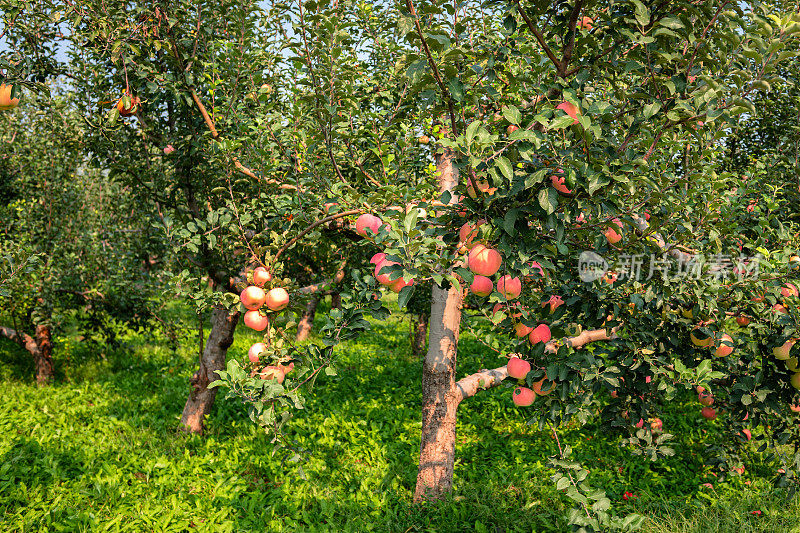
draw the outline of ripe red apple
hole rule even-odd
[[[790,352],[796,341],[795,339],[790,339],[780,346],[773,348],[773,354],[776,359],[781,360],[788,360],[790,357]]]
[[[491,187],[488,181],[481,181],[475,180],[475,186],[479,191],[489,195],[493,194],[497,189]],[[478,196],[476,191],[473,187],[472,181],[468,181],[467,186],[467,191],[469,196],[474,199],[477,199]]]
[[[363,237],[372,237],[378,233],[382,222],[380,218],[371,214],[361,214],[356,221],[356,232]]]
[[[793,297],[797,297],[799,293],[798,294],[798,289],[795,285],[791,283],[787,283],[782,287],[781,291],[781,295],[785,298]]]
[[[470,286],[470,289],[472,293],[480,297],[485,297],[489,295],[493,290],[493,284],[490,278],[483,276],[477,275],[473,277],[473,281]]]
[[[323,208],[325,214],[328,214],[329,212],[333,207],[338,205],[338,203],[336,202],[330,201],[332,202],[328,202],[324,203]]]
[[[533,328],[526,325],[520,322],[519,322],[514,325],[516,337],[524,337],[530,334],[533,330]]]
[[[612,271],[608,271],[602,278],[604,282],[609,284],[612,285],[616,282],[618,278],[618,274],[617,273]]]
[[[0,111],[5,111],[10,110],[18,106],[19,102],[19,98],[12,98],[11,95],[13,89],[13,85],[7,85],[3,83],[0,83]]]
[[[788,314],[788,310],[784,305],[778,304],[776,304],[772,306],[772,310],[775,314],[776,313]]]
[[[745,437],[747,441],[750,441],[752,439],[752,435],[750,430],[746,428],[741,431],[741,432]]]
[[[507,364],[507,368],[508,374],[511,378],[518,379],[524,379],[528,373],[531,369],[531,365],[528,361],[521,359],[517,357],[511,357]]]
[[[380,284],[385,285],[390,285],[394,281],[390,279],[391,274],[389,272],[385,273],[380,273],[384,267],[392,266],[401,264],[394,261],[389,260],[385,258],[378,263],[377,263],[374,270],[374,275],[376,279]]]
[[[800,270],[800,256],[796,255],[792,255],[789,260],[789,267],[793,270],[798,271],[796,270]]]
[[[579,20],[578,25],[579,29],[591,30],[593,26],[593,20],[591,17],[585,16]]]
[[[264,266],[259,266],[254,269],[253,274],[253,284],[259,287],[262,287],[272,279],[272,275]]]
[[[258,342],[253,344],[250,348],[248,352],[248,357],[250,361],[254,363],[258,363],[260,354],[267,351],[267,347],[264,343]]]
[[[710,407],[704,407],[701,411],[701,415],[705,418],[709,420],[713,420],[717,417],[716,411],[714,408]]]
[[[493,276],[499,269],[502,262],[502,257],[496,250],[487,247],[481,244],[476,244],[468,254],[468,268],[475,274],[486,276]]]
[[[729,355],[733,352],[734,348],[734,342],[731,336],[727,334],[722,334],[720,338],[716,344],[716,348],[713,354],[717,357],[725,357]]]
[[[518,126],[512,124],[507,127],[507,134],[510,135],[519,129]]]
[[[553,295],[546,301],[542,303],[542,306],[545,307],[549,306],[549,313],[552,314],[556,311],[557,308],[564,304],[563,299],[557,295]]]
[[[398,294],[405,286],[411,286],[414,284],[414,280],[412,279],[407,282],[401,277],[400,277],[389,284],[389,289]]]
[[[419,139],[420,144],[426,145],[429,144],[430,140],[429,136],[425,135],[422,135]]]
[[[378,264],[386,258],[386,254],[381,252],[374,254],[370,260],[370,263],[376,265]]]
[[[711,406],[714,402],[714,398],[712,394],[704,390],[698,393],[698,400],[701,405],[706,406]]]
[[[518,298],[521,293],[522,286],[520,278],[516,277],[512,277],[508,275],[504,275],[497,281],[497,291],[508,300],[512,300]]]
[[[270,365],[261,370],[258,375],[261,379],[268,380],[275,379],[279,384],[283,383],[287,374],[292,371],[294,367],[294,363],[293,362],[288,365]]]
[[[127,95],[129,99],[129,106],[125,106],[125,96],[121,97],[117,103],[116,106],[120,116],[124,117],[128,117],[134,115],[141,100],[138,97]]]
[[[551,332],[549,327],[545,324],[541,324],[533,329],[529,335],[529,341],[532,345],[536,345],[539,342],[548,343],[551,339]]]
[[[800,404],[796,403],[790,405],[790,409],[791,411],[796,413],[800,413]]]
[[[514,404],[521,407],[529,406],[533,403],[536,398],[535,392],[526,387],[517,387],[514,391],[512,396]]]
[[[480,219],[474,225],[468,222],[463,224],[459,230],[459,241],[465,245],[469,245],[478,234],[478,229],[482,224],[486,222],[484,219]]]
[[[546,375],[545,377],[540,380],[535,382],[532,384],[533,390],[537,395],[541,396],[549,394],[554,391],[556,387],[556,383],[554,381],[550,382],[549,387],[547,388],[543,388],[545,381],[549,381]]]
[[[654,418],[650,420],[650,422],[651,432],[659,433],[662,431],[663,427],[663,421],[659,418]]]
[[[286,308],[289,302],[289,294],[284,288],[276,287],[267,292],[265,302],[268,308],[274,311],[278,311]]]
[[[618,226],[619,230],[618,232],[612,225],[605,230],[604,234],[606,238],[611,245],[616,244],[622,240],[622,236],[621,232],[622,228],[622,222],[619,218],[612,219],[612,224]]]
[[[736,322],[739,326],[743,327],[748,325],[751,321],[749,317],[743,315],[736,317]]]
[[[561,177],[554,175],[550,177],[552,186],[560,193],[567,195],[571,195],[572,191],[565,185],[565,177]]]
[[[571,103],[566,101],[564,101],[555,108],[558,110],[562,110],[573,119],[573,124],[578,124],[579,122],[577,118],[580,111],[578,107]]]
[[[261,314],[258,310],[250,310],[245,313],[244,318],[244,324],[248,327],[257,331],[263,331],[267,327],[269,323],[269,318]]]
[[[257,286],[251,285],[243,290],[240,295],[240,302],[249,310],[256,310],[264,305],[266,296],[262,288]]]

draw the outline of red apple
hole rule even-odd
[[[532,384],[533,390],[536,394],[541,396],[549,394],[554,391],[556,387],[556,383],[554,381],[550,382],[549,388],[543,388],[544,382],[548,380],[547,376],[546,376],[540,380],[535,382]]]
[[[698,400],[701,405],[707,406],[711,406],[714,402],[714,398],[712,394],[704,390],[698,393]]]
[[[545,307],[549,306],[549,310],[550,314],[554,313],[557,308],[564,304],[563,299],[557,295],[553,295],[546,301],[542,303],[542,306]]]
[[[120,98],[116,105],[118,111],[120,116],[124,117],[128,117],[133,115],[136,111],[141,100],[137,97],[129,95],[124,95],[124,96]],[[125,100],[127,96],[129,105],[126,106]]]
[[[370,263],[376,265],[378,264],[386,258],[386,254],[381,252],[374,254],[370,260]]]
[[[407,282],[401,277],[400,277],[389,284],[389,289],[398,294],[403,288],[407,286],[411,286],[414,284],[414,280],[412,279]]]
[[[276,287],[267,292],[265,302],[268,308],[274,311],[278,311],[286,308],[289,302],[289,294],[284,288]]]
[[[739,326],[743,327],[748,325],[751,321],[749,317],[743,315],[736,317],[736,322]]]
[[[727,334],[722,334],[720,338],[716,344],[716,348],[713,354],[717,357],[725,357],[729,355],[733,352],[734,348],[734,342],[731,336]]]
[[[535,346],[538,342],[548,343],[551,339],[551,332],[549,327],[545,324],[541,324],[534,328],[529,335],[529,342]]]
[[[533,328],[526,325],[520,322],[519,322],[514,325],[516,337],[524,337],[530,334],[533,330]]]
[[[486,276],[493,276],[499,269],[502,262],[502,257],[496,250],[487,247],[481,244],[476,244],[468,254],[468,268],[475,274]]]
[[[374,271],[374,275],[376,279],[380,284],[385,285],[389,285],[394,281],[390,279],[391,274],[389,272],[381,273],[381,270],[385,267],[399,265],[399,263],[383,258],[375,267]]]
[[[604,234],[606,238],[610,244],[615,244],[622,240],[622,236],[621,232],[622,228],[622,220],[616,218],[611,221],[615,225],[619,227],[619,231],[612,226],[608,227],[605,231]]]
[[[593,26],[593,20],[591,17],[585,16],[579,20],[578,25],[579,29],[591,30]]]
[[[571,195],[572,191],[565,185],[565,177],[561,177],[553,175],[550,178],[552,186],[560,193],[567,195]]]
[[[521,359],[517,357],[511,357],[507,364],[507,368],[508,374],[511,378],[518,379],[524,379],[528,373],[531,369],[531,365],[528,361]]]
[[[474,224],[468,222],[463,224],[459,230],[459,241],[465,245],[469,245],[478,234],[478,229],[482,224],[486,222],[483,218]]]
[[[519,129],[518,126],[512,124],[507,127],[507,134],[510,135]]]
[[[746,428],[741,431],[741,432],[745,437],[747,441],[750,441],[752,438],[751,431],[748,429]]]
[[[256,310],[265,304],[265,294],[262,288],[251,285],[244,289],[240,295],[240,302],[249,310]]]
[[[473,277],[473,281],[470,286],[470,289],[472,293],[480,297],[485,297],[489,295],[493,290],[493,284],[490,278],[483,276],[477,275]]]
[[[501,294],[508,300],[517,299],[521,293],[521,280],[517,277],[512,277],[508,275],[504,275],[497,281],[497,291]]]
[[[556,109],[564,111],[569,116],[574,119],[573,124],[578,124],[578,120],[577,118],[580,111],[578,107],[571,103],[566,101],[561,102],[556,108]]]
[[[696,328],[690,335],[690,339],[693,345],[703,348],[711,346],[713,342],[713,338],[707,335],[700,330]]]
[[[705,418],[709,420],[713,420],[716,418],[717,414],[715,409],[711,407],[704,407],[701,411],[701,415]]]
[[[269,323],[269,318],[261,314],[258,310],[250,310],[245,313],[244,318],[244,324],[248,327],[257,331],[263,331],[267,327]]]
[[[662,431],[663,427],[663,421],[659,418],[655,418],[650,420],[650,424],[651,430],[652,431],[656,433],[660,433]]]
[[[430,140],[429,136],[425,135],[422,135],[419,139],[420,144],[426,145],[429,144]]]
[[[530,389],[526,387],[517,387],[514,391],[512,396],[514,404],[521,407],[530,406],[534,401],[536,397],[535,393]]]
[[[798,297],[798,289],[795,285],[791,283],[787,283],[782,287],[781,291],[781,295],[785,298],[794,297]]]
[[[272,279],[272,275],[264,266],[259,266],[254,269],[253,274],[253,284],[259,287],[262,287]]]
[[[371,214],[361,214],[356,221],[356,232],[363,237],[372,237],[378,233],[382,222],[380,218]]]
[[[286,374],[292,371],[294,367],[294,363],[293,362],[288,365],[271,365],[266,367],[258,374],[261,379],[268,380],[275,379],[280,385],[284,382]]]
[[[267,351],[267,346],[263,343],[259,342],[253,344],[250,348],[248,352],[248,357],[250,361],[254,363],[258,363],[260,354]]]

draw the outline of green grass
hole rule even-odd
[[[419,443],[421,362],[410,357],[406,324],[395,320],[376,325],[375,331],[342,348],[339,376],[321,378],[305,411],[297,413],[291,424],[290,438],[305,452],[301,470],[273,455],[270,440],[247,419],[242,404],[218,400],[205,437],[187,436],[175,430],[196,362],[196,338],[186,338],[177,354],[158,339],[144,335],[127,337],[122,348],[111,350],[67,338],[57,341],[60,380],[53,386],[39,390],[31,380],[32,364],[15,344],[0,341],[0,531],[481,531],[560,532],[568,529],[562,518],[569,502],[555,490],[545,461],[557,448],[549,433],[534,430],[511,404],[509,391],[502,388],[482,393],[462,404],[459,417],[455,487],[451,500],[434,505],[411,505]],[[800,531],[800,504],[770,487],[775,467],[764,463],[755,452],[748,453],[747,472],[721,483],[708,475],[702,459],[705,447],[724,430],[723,420],[701,423],[696,407],[675,403],[664,417],[665,429],[677,435],[676,456],[653,464],[620,448],[616,439],[593,425],[563,428],[560,438],[574,447],[576,458],[591,470],[591,483],[606,489],[620,515],[635,510],[647,516],[646,532]],[[464,338],[460,349],[461,373],[496,363],[472,339]],[[240,330],[230,355],[241,356],[256,335]],[[635,493],[636,499],[623,501],[624,491]]]

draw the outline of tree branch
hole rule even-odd
[[[24,348],[30,353],[35,356],[39,354],[39,348],[34,338],[24,333],[20,334],[18,331],[7,327],[0,326],[0,336],[3,336],[17,343]]]
[[[552,51],[545,42],[543,34],[539,31],[525,12],[520,4],[519,0],[514,0],[518,11],[522,17],[530,31],[531,31],[549,59],[550,59],[556,68],[557,73],[561,76],[562,68],[561,64]]]
[[[351,215],[363,213],[363,210],[359,209],[354,209],[335,214],[324,218],[317,221],[308,226],[305,230],[301,231],[298,235],[289,241],[280,248],[274,257],[273,262],[277,262],[280,257],[287,249],[293,245],[300,239],[315,228],[327,222]]]

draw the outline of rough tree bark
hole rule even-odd
[[[321,298],[322,294],[313,294],[310,298],[306,306],[306,308],[298,324],[297,328],[296,341],[299,342],[306,340],[313,328],[313,323],[317,307]]]
[[[36,378],[37,384],[41,386],[46,385],[52,382],[54,377],[54,366],[52,358],[52,336],[50,326],[38,325],[36,327],[35,338],[29,335],[7,327],[0,327],[0,335],[20,344],[24,348],[32,355],[36,368]]]
[[[428,349],[424,359],[422,382],[422,424],[419,467],[414,497],[415,501],[440,498],[451,490],[454,464],[456,435],[456,412],[460,398],[455,385],[457,347],[461,317],[462,293],[454,287],[442,288],[434,284],[432,291],[432,300],[430,317]],[[453,163],[455,155],[452,150],[446,149],[436,157],[440,191],[454,190],[458,182],[458,170]]]
[[[230,313],[224,308],[216,307],[212,310],[211,321],[211,330],[201,357],[199,370],[191,378],[192,391],[185,405],[181,419],[181,427],[188,432],[202,434],[204,429],[204,418],[211,411],[218,389],[208,389],[208,384],[219,378],[214,372],[226,369],[226,352],[233,342],[235,329],[238,323],[240,314],[238,310]]]
[[[413,316],[410,322],[410,334],[412,346],[412,354],[416,357],[423,355],[426,344],[428,331],[428,316],[422,313],[421,315]]]

